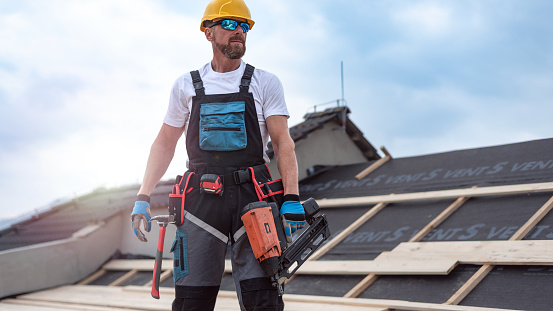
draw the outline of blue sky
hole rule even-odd
[[[314,0],[294,1],[250,0],[248,4],[256,24],[248,35],[246,61],[276,74],[282,80],[291,116],[290,125],[298,124],[313,106],[340,98],[340,61],[344,62],[345,99],[352,111],[351,118],[377,148],[384,145],[395,158],[553,137],[553,2],[546,0],[468,0],[462,1],[376,0]],[[46,206],[59,199],[69,199],[97,188],[136,184],[141,181],[150,146],[160,126],[167,107],[170,88],[177,77],[210,61],[211,49],[198,27],[207,1],[155,0],[0,0],[0,199],[0,218],[17,216]],[[165,178],[184,172],[186,154],[182,143]]]

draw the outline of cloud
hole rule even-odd
[[[291,116],[290,125],[297,124],[313,106],[341,98],[340,62],[344,61],[345,98],[353,113],[351,117],[375,146],[385,145],[395,157],[406,156],[550,137],[553,129],[548,117],[553,113],[553,47],[552,2],[545,0],[528,2],[496,0],[438,1],[425,0],[369,1],[292,1],[250,0],[248,4],[257,24],[248,35],[248,51],[244,60],[274,73],[282,80]],[[58,198],[89,191],[96,187],[133,183],[141,181],[149,148],[160,126],[167,107],[169,92],[175,78],[208,62],[211,54],[210,46],[198,28],[207,1],[155,0],[80,0],[24,1],[0,1],[0,193],[6,206],[19,207],[0,211],[0,217],[42,206]],[[185,166],[186,153],[182,142],[166,176],[181,174]]]

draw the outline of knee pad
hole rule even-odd
[[[173,302],[172,311],[211,311],[214,309],[217,296],[219,290],[219,286],[187,286],[175,285],[175,299]]]
[[[273,287],[269,278],[267,276],[262,278],[257,278],[244,280],[240,281],[240,286],[243,304],[247,311],[256,311],[260,310],[267,311],[280,311],[284,310],[284,304],[281,296],[279,296],[278,291],[275,287]]]

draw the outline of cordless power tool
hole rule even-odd
[[[295,241],[288,245],[284,231],[283,222],[276,203],[261,201],[250,203],[243,208],[241,218],[244,224],[248,238],[255,256],[266,274],[271,278],[272,285],[278,288],[279,295],[282,295],[284,290],[283,285],[297,270],[330,236],[326,215],[322,214],[318,215],[320,208],[314,199],[310,198],[303,203],[307,223],[309,224]]]

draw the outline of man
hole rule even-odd
[[[183,75],[177,79],[172,89],[168,111],[161,129],[151,148],[144,178],[131,218],[134,232],[141,241],[147,241],[140,229],[141,222],[145,230],[150,231],[149,196],[165,172],[173,157],[177,141],[185,133],[188,158],[188,170],[182,180],[183,223],[178,225],[176,237],[171,250],[174,254],[174,273],[176,298],[173,303],[173,310],[213,310],[224,268],[224,260],[228,244],[230,244],[233,274],[242,310],[283,310],[283,301],[255,258],[240,219],[241,209],[249,203],[261,200],[259,184],[272,180],[267,166],[267,141],[271,139],[284,190],[280,212],[286,220],[286,233],[288,237],[305,224],[304,211],[299,201],[297,164],[293,141],[290,137],[287,122],[288,114],[280,81],[274,75],[246,64],[241,58],[245,54],[247,33],[254,25],[250,12],[243,0],[213,0],[207,6],[200,28],[212,46],[213,56],[212,61],[200,69]],[[215,193],[200,189],[200,181],[208,177],[223,184],[222,190]]]

